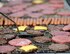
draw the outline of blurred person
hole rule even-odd
[[[70,10],[70,0],[64,0],[64,5],[65,7],[63,8]]]

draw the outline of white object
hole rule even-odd
[[[3,7],[4,4],[0,2],[0,8]]]

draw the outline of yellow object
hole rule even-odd
[[[34,30],[47,30],[47,27],[43,26],[36,26],[35,25]]]
[[[33,0],[33,3],[36,4],[40,4],[44,3],[44,0]]]
[[[29,46],[24,46],[19,49],[25,52],[30,52],[30,51],[38,49],[36,46],[32,45],[27,45]]]
[[[23,31],[28,27],[26,26],[20,26],[18,27],[19,31]],[[17,31],[17,29],[13,29],[16,31]]]

